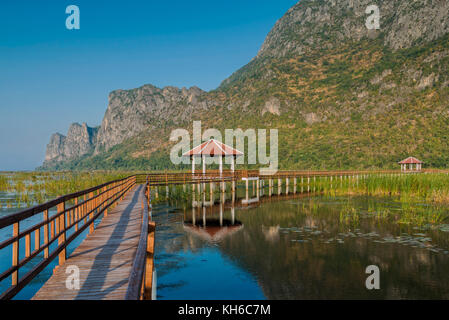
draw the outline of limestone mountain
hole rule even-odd
[[[95,147],[97,140],[98,127],[94,128],[90,127],[85,123],[81,125],[77,123],[73,123],[69,128],[67,135],[67,137],[59,133],[53,134],[47,147],[44,166],[50,166],[59,162],[75,159],[92,152]]]
[[[173,143],[169,141],[170,131],[175,128],[191,129],[193,120],[203,120],[203,128],[275,128],[279,130],[280,163],[282,168],[314,169],[392,167],[405,156],[413,155],[425,161],[427,165],[442,167],[449,161],[449,2],[445,0],[397,0],[393,1],[351,0],[301,0],[278,21],[268,35],[256,57],[228,78],[215,90],[204,92],[197,88],[179,89],[170,87],[161,89],[148,85],[133,90],[118,90],[111,93],[107,110],[98,134],[95,150],[76,157],[60,156],[61,161],[44,166],[51,169],[116,168],[171,168],[168,151]],[[365,21],[373,13],[366,9],[376,3],[380,14],[380,30],[369,30]],[[54,135],[51,141],[63,138]]]
[[[126,138],[131,138],[143,131],[149,129],[154,129],[162,124],[169,125],[175,125],[192,119],[192,115],[197,111],[205,110],[212,104],[206,99],[207,93],[196,87],[179,89],[174,87],[167,87],[160,89],[151,85],[146,85],[142,87],[132,90],[117,90],[112,92],[109,96],[109,104],[98,134],[98,139],[95,152],[97,154],[104,150],[108,150],[113,146],[123,142]]]

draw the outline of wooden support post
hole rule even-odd
[[[145,276],[144,277],[144,285],[143,300],[151,300],[152,298],[153,271],[154,267],[154,253],[155,231],[155,221],[150,221],[148,225],[147,247],[146,254]]]
[[[78,205],[79,201],[78,197],[76,197],[74,203],[75,201],[75,207],[76,207],[74,210],[74,217],[75,223],[76,221],[74,228],[76,233],[77,230],[78,232],[78,221],[80,217],[80,207],[77,207],[76,206]]]
[[[49,233],[48,214],[48,210],[45,210],[44,213],[44,221],[48,222],[44,224],[44,245],[46,245],[48,244],[50,240],[49,237]],[[44,257],[46,260],[49,256],[49,249],[47,246],[44,250]]]
[[[28,258],[30,256],[31,252],[31,238],[30,233],[29,233],[25,235],[25,257]]]
[[[55,219],[52,219],[50,223],[50,227],[51,237],[50,239],[54,239],[55,235]]]
[[[17,239],[13,242],[12,249],[12,267],[17,267],[19,262],[19,239]],[[12,286],[16,286],[18,283],[19,275],[19,271],[17,270],[12,273],[11,279],[12,277]],[[18,237],[19,235],[19,222],[17,222],[13,224],[13,237]]]
[[[63,233],[58,237],[58,246],[64,244],[66,240],[66,231],[65,233],[66,225],[65,227],[66,219],[66,213],[61,213],[65,211],[65,202],[61,202],[63,203],[58,204],[57,209],[58,218],[56,219],[56,223],[60,222],[59,223],[59,231]],[[61,266],[66,260],[66,248],[64,248],[59,254],[59,266]]]
[[[108,202],[109,192],[107,189],[107,187],[106,186],[103,190],[104,193],[102,199],[103,207],[107,206]],[[108,209],[107,207],[104,211],[104,217],[107,217],[108,215]]]
[[[40,246],[40,229],[39,227],[36,231],[35,229],[35,249],[36,251],[39,250]]]
[[[92,234],[94,231],[94,224],[93,220],[94,212],[93,213],[94,205],[94,200],[92,199],[94,196],[93,192],[92,191],[89,195],[88,206],[89,207],[88,211],[90,212],[89,217],[90,224],[89,229],[89,234]]]

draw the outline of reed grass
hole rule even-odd
[[[315,181],[311,180],[309,185],[304,178],[303,184],[298,184],[302,189],[319,192],[332,196],[347,195],[399,196],[406,201],[415,200],[437,203],[449,203],[449,176],[445,173],[423,173],[421,174],[374,174],[363,176],[333,177],[332,181],[329,177],[319,177]]]
[[[13,207],[21,208],[28,207],[46,202],[59,196],[72,193],[93,187],[111,181],[124,178],[132,174],[132,172],[97,171],[93,172],[16,172],[0,173],[0,191],[9,195],[7,200],[3,200],[0,206],[8,208]]]

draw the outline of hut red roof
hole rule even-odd
[[[409,157],[405,159],[398,163],[401,164],[422,164],[423,162],[414,157]]]
[[[212,140],[207,141],[187,152],[183,154],[184,157],[197,156],[207,155],[208,156],[242,156],[243,154],[242,152],[214,139],[210,139]]]

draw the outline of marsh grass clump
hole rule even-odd
[[[310,188],[316,187],[316,190],[330,196],[351,195],[391,196],[398,196],[406,200],[422,200],[437,203],[449,203],[449,175],[445,173],[422,173],[418,174],[372,174],[365,176],[335,177],[331,180],[330,178],[318,178],[316,185],[311,185]],[[307,185],[303,185],[302,188],[307,188]]]
[[[133,174],[132,172],[110,171],[96,171],[92,172],[24,172],[0,173],[0,192],[10,193],[14,196],[5,203],[7,208],[13,207],[24,208],[43,203],[59,196],[72,193],[93,187],[108,182],[124,178]]]

